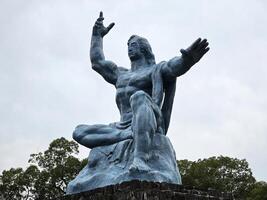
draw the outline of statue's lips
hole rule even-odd
[[[128,55],[130,58],[135,56],[135,53],[132,51],[128,51]]]

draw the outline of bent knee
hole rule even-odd
[[[151,98],[146,92],[142,91],[139,91],[135,92],[135,93],[131,95],[130,100],[131,106],[134,107],[137,105],[143,104],[144,103],[148,101],[150,101]]]
[[[141,90],[138,91],[131,95],[130,100],[130,101],[134,101],[140,99],[141,98],[145,98],[147,94],[143,91]]]
[[[74,131],[73,130],[72,138],[76,141],[78,142],[79,141],[81,136],[80,137],[80,133],[77,129],[76,127]]]
[[[83,136],[86,129],[87,129],[87,125],[78,125],[73,132],[72,136],[75,141],[79,142]]]

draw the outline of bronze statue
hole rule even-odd
[[[113,27],[115,23],[111,23],[107,28],[103,24],[104,17],[101,11],[100,15],[95,23],[92,35],[90,53],[92,68],[97,72],[109,83],[115,86],[116,90],[116,103],[120,113],[120,121],[106,125],[81,125],[77,126],[73,134],[73,138],[79,143],[91,149],[88,165],[81,172],[68,186],[67,193],[74,193],[121,182],[134,179],[181,184],[181,180],[178,168],[177,169],[175,154],[171,144],[166,136],[169,125],[175,92],[176,79],[188,71],[194,64],[198,62],[209,49],[207,40],[199,38],[190,46],[186,49],[181,49],[182,56],[173,58],[168,61],[164,61],[156,64],[153,52],[149,43],[146,39],[136,35],[131,36],[128,42],[128,53],[131,63],[131,69],[119,67],[111,61],[105,59],[103,51],[103,38]]]

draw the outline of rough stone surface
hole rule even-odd
[[[68,184],[67,193],[71,194],[79,192],[91,190],[97,188],[121,183],[126,181],[137,180],[135,179],[158,182],[165,182],[177,184],[181,184],[181,178],[177,166],[174,150],[168,137],[158,134],[154,136],[149,158],[147,161],[149,169],[149,171],[132,171],[128,169],[131,164],[133,159],[133,153],[129,150],[134,150],[131,148],[133,140],[123,141],[113,145],[102,147],[92,149],[88,158],[89,162],[77,176],[77,177]]]
[[[89,191],[71,195],[67,195],[53,200],[233,200],[231,193],[226,193],[220,192],[213,190],[206,191],[197,189],[193,187],[189,187],[180,185],[166,183],[162,183],[150,182],[134,180],[135,181],[125,182],[121,184],[113,185]]]

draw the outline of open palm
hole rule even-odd
[[[207,39],[204,39],[198,38],[193,44],[186,49],[181,49],[180,52],[181,52],[183,57],[190,60],[191,63],[192,61],[192,65],[199,61],[203,56],[205,54],[209,51],[209,46],[208,48],[209,42],[208,44]]]

